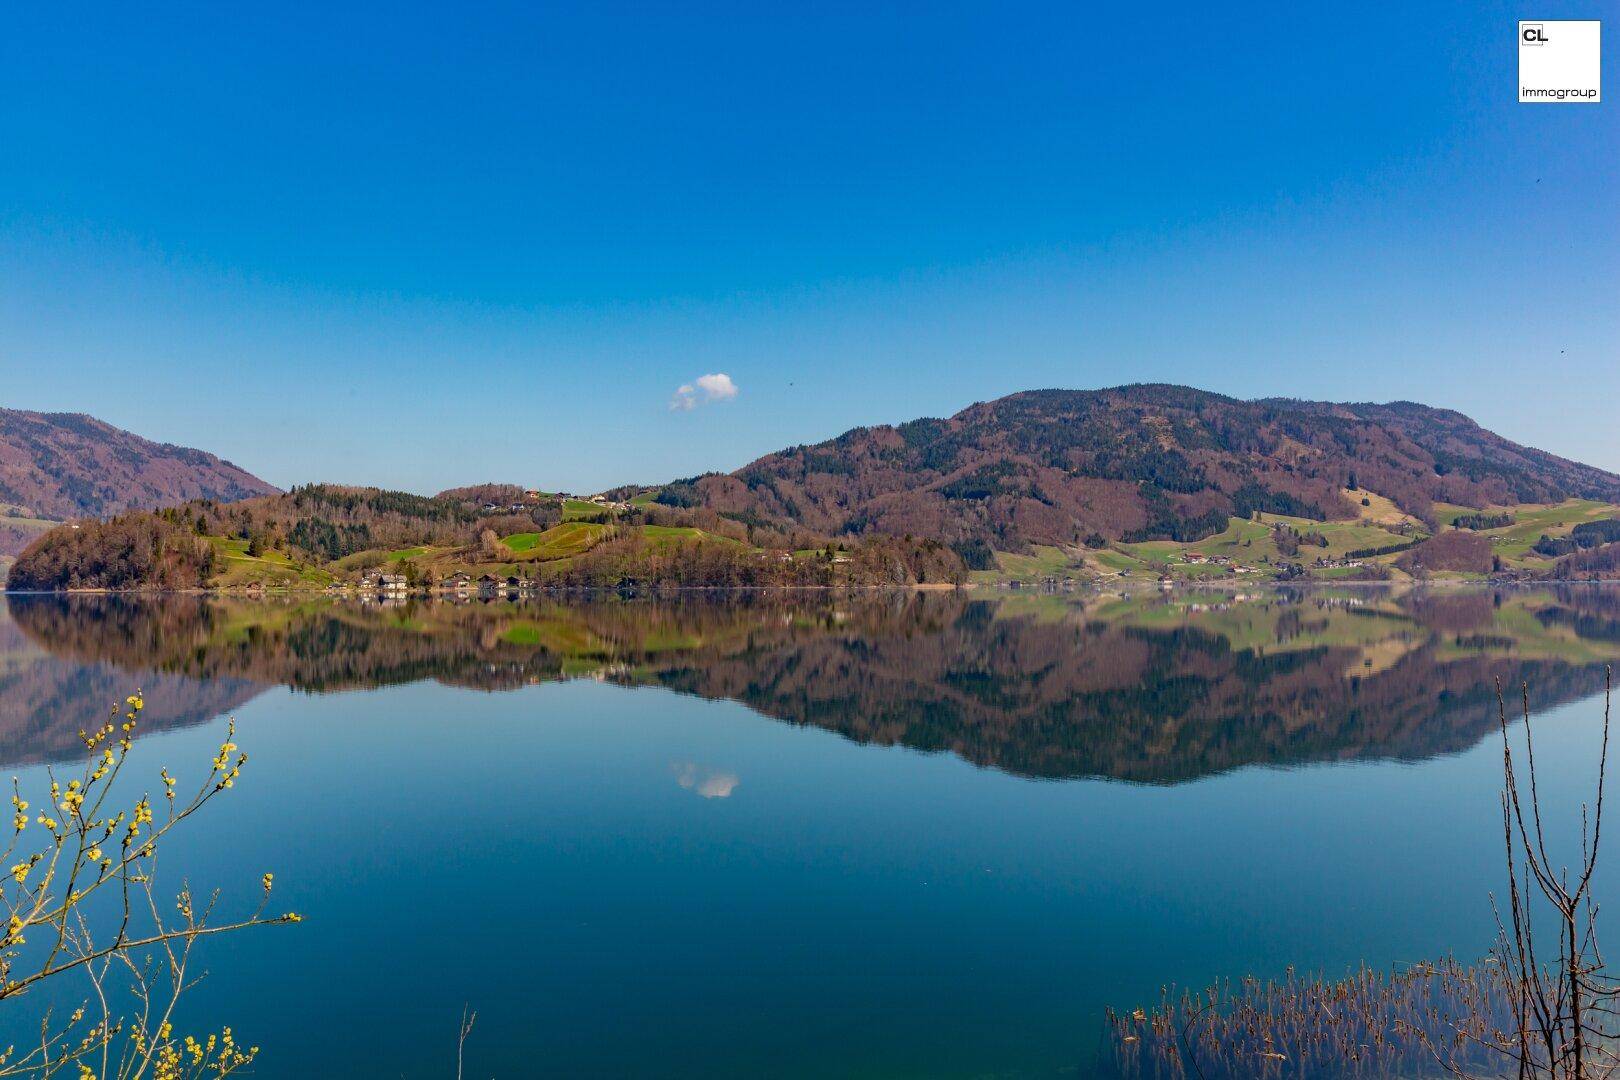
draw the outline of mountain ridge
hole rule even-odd
[[[62,528],[32,518],[35,535],[7,576],[16,589],[347,588],[385,564],[417,589],[463,576],[535,586],[690,586],[963,583],[973,571],[1015,580],[1043,574],[1101,579],[1256,575],[1265,579],[1463,575],[1604,577],[1620,563],[1620,476],[1505,439],[1458,412],[1412,402],[1340,403],[1271,398],[1248,401],[1183,386],[1139,384],[1098,390],[1037,389],[971,405],[952,416],[852,429],[832,439],[770,453],[729,474],[710,473],[653,487],[629,486],[584,498],[507,485],[473,485],[429,496],[340,485],[311,485],[245,498],[247,484],[268,485],[201,451],[152,444],[85,416],[0,413],[0,453],[22,439],[43,466],[63,467],[73,447],[88,444],[92,452],[58,477],[59,497],[103,508],[214,484],[179,503]],[[145,483],[115,486],[145,467]]]
[[[1018,552],[1034,544],[1076,545],[1091,537],[1109,541],[1193,540],[1221,531],[1230,519],[1261,511],[1329,521],[1355,517],[1357,491],[1377,492],[1414,517],[1428,518],[1435,502],[1472,507],[1581,498],[1620,499],[1620,476],[1507,440],[1459,412],[1410,401],[1341,403],[1282,398],[1245,400],[1185,386],[1149,383],[1092,390],[1042,389],[975,403],[947,418],[922,418],[899,424],[858,427],[820,443],[795,446],[767,454],[729,474],[711,473],[668,484],[658,498],[671,505],[704,506],[740,520],[776,520],[831,534],[912,533]]]
[[[280,490],[231,462],[201,450],[150,440],[84,413],[52,413],[0,408],[0,502],[27,509],[36,517],[63,520],[78,517],[101,517],[133,509],[150,509],[200,498],[233,501]]]

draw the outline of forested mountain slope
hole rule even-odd
[[[1258,511],[1324,520],[1355,518],[1360,490],[1378,492],[1415,517],[1427,518],[1434,502],[1468,506],[1555,502],[1569,497],[1620,500],[1620,476],[1513,443],[1455,412],[1412,403],[1342,404],[1275,399],[1245,401],[1182,386],[1136,385],[1094,391],[1038,390],[973,405],[954,416],[853,430],[829,441],[772,453],[729,475],[711,474],[667,485],[657,497],[669,505],[704,506],[738,519],[783,522],[826,534],[906,533],[1018,552],[1033,544],[1075,544],[1084,541],[1194,540],[1225,529],[1229,519]]]
[[[28,509],[37,517],[61,520],[86,516],[106,516],[132,509],[149,509],[197,499],[232,501],[275,492],[275,487],[232,464],[204,451],[153,442],[83,414],[45,413],[0,409],[0,502]]]

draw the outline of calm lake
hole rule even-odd
[[[234,790],[175,835],[160,873],[221,891],[225,911],[251,909],[263,871],[276,872],[276,906],[305,913],[302,925],[255,930],[201,946],[208,977],[187,999],[182,1031],[233,1024],[240,1040],[263,1046],[257,1076],[453,1076],[462,1006],[478,1010],[466,1076],[803,1077],[1052,1077],[1095,1072],[1105,1006],[1152,1005],[1162,987],[1298,968],[1329,973],[1486,951],[1495,931],[1488,894],[1501,887],[1500,746],[1492,681],[1529,685],[1550,812],[1563,823],[1593,791],[1605,665],[1620,656],[1620,591],[1569,589],[1393,592],[1374,588],[1117,596],[791,595],[737,599],[373,603],[11,596],[0,603],[0,764],[38,792],[46,764],[77,761],[77,734],[138,686],[148,706],[128,770],[146,786],[164,765],[183,778],[204,772],[231,715],[251,760]],[[55,995],[35,994],[0,1009],[4,1038],[25,1041],[45,1004],[76,1004],[85,991],[66,978]]]

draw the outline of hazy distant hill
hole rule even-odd
[[[152,508],[202,498],[232,501],[274,492],[278,489],[236,466],[204,451],[153,442],[83,414],[45,413],[0,409],[0,503],[27,509],[34,517],[60,520],[86,516],[106,516],[134,508]]]
[[[1338,404],[1277,399],[1245,401],[1181,386],[1138,385],[1093,391],[1039,390],[974,405],[951,417],[852,430],[828,442],[777,451],[729,475],[711,474],[666,486],[658,498],[671,505],[705,506],[742,520],[786,521],[821,533],[908,533],[1017,551],[1032,543],[1074,544],[1085,540],[1197,539],[1225,529],[1230,516],[1244,517],[1256,510],[1328,520],[1356,517],[1355,487],[1382,494],[1416,517],[1427,517],[1434,501],[1473,506],[1556,501],[1571,497],[1620,500],[1620,476],[1512,443],[1458,413],[1412,403]]]

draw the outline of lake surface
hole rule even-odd
[[[1085,1076],[1095,1071],[1104,1006],[1152,1005],[1162,986],[1300,968],[1328,972],[1485,952],[1494,934],[1488,894],[1501,886],[1500,747],[1492,682],[1529,683],[1549,812],[1568,816],[1592,790],[1605,665],[1620,655],[1620,591],[1573,587],[1546,591],[1267,590],[1107,597],[906,595],[399,604],[9,596],[0,607],[0,763],[37,791],[46,765],[77,760],[77,733],[138,685],[148,704],[130,773],[200,773],[233,715],[251,761],[236,789],[175,836],[161,874],[223,889],[226,909],[252,907],[261,873],[275,871],[278,902],[307,921],[212,941],[180,1026],[192,1032],[225,1023],[264,1049],[256,1075],[452,1076],[462,1006],[477,1009],[467,1076]],[[7,1005],[3,1036],[23,1038],[44,1004],[76,1002],[83,989],[67,986]],[[1603,870],[1600,899],[1620,880]]]

